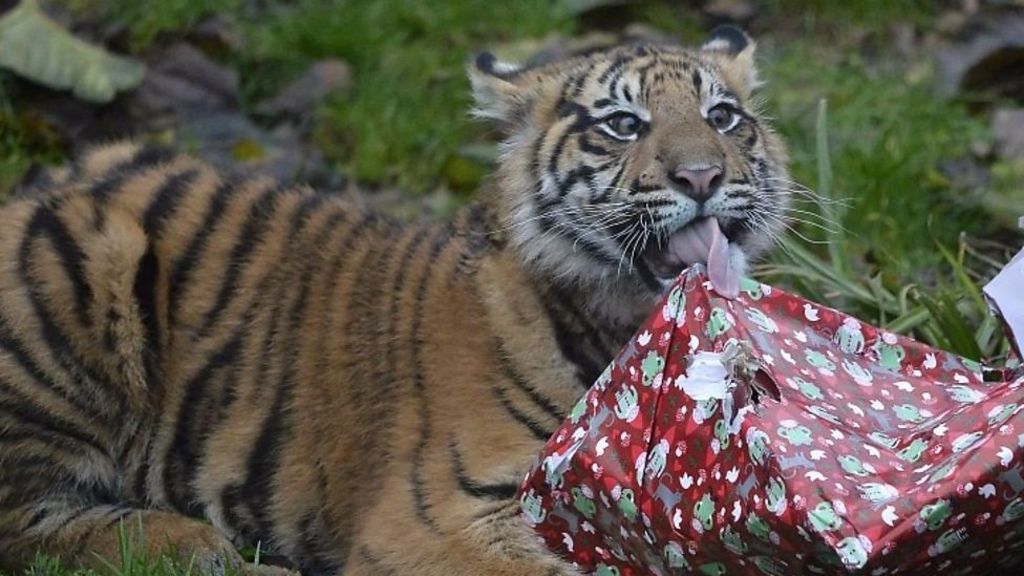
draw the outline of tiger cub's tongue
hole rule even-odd
[[[736,298],[739,292],[739,275],[730,262],[728,251],[728,240],[722,232],[716,218],[705,218],[690,225],[675,233],[669,240],[667,249],[671,257],[678,262],[687,264],[706,263],[709,279],[717,292],[727,298]]]

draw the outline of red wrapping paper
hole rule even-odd
[[[688,574],[727,575],[862,574],[1004,574],[1024,553],[1024,373],[1008,371],[984,374],[981,365],[884,331],[772,287],[745,280],[740,298],[727,301],[713,292],[698,266],[683,274],[654,313],[618,355],[546,445],[519,490],[523,517],[551,548],[587,572],[608,576]]]

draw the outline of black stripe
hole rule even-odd
[[[579,308],[576,298],[563,295],[559,301],[563,310],[580,328],[579,340],[589,345],[598,357],[598,362],[603,366],[609,363],[618,349],[626,343],[635,330],[635,326],[626,326],[624,331],[620,330],[618,334],[613,330],[609,330],[607,326],[603,328],[591,322],[592,315],[589,311]]]
[[[204,319],[199,329],[199,338],[205,338],[226,311],[229,299],[237,292],[238,282],[251,254],[256,248],[264,237],[263,229],[275,213],[276,202],[281,196],[277,189],[269,189],[257,200],[251,204],[248,217],[240,232],[236,236],[236,242],[228,258],[224,281],[221,284],[213,305]]]
[[[206,438],[196,437],[193,423],[201,411],[198,403],[209,396],[208,389],[217,371],[222,369],[233,370],[242,347],[245,330],[240,328],[226,345],[210,356],[200,371],[193,376],[185,385],[185,393],[178,410],[173,440],[164,458],[163,482],[171,503],[179,510],[195,516],[201,515],[202,510],[191,494],[192,490],[189,480],[193,475],[201,456],[201,449]],[[203,402],[204,407],[208,407],[208,402]]]
[[[366,545],[361,545],[358,549],[358,555],[360,560],[368,570],[366,573],[375,576],[399,576],[397,571],[383,564],[382,560],[370,552]]]
[[[146,346],[144,362],[148,386],[158,383],[160,379],[156,375],[157,366],[162,355],[162,343],[160,337],[160,325],[157,311],[158,263],[151,237],[147,245],[147,249],[140,260],[133,283],[133,293],[139,315],[141,319],[145,330]]]
[[[152,146],[140,148],[129,158],[107,169],[104,176],[91,187],[88,194],[98,201],[98,206],[102,206],[112,192],[118,189],[128,177],[132,176],[142,170],[170,160],[175,155],[170,149]]]
[[[90,545],[91,538],[98,532],[111,530],[120,524],[128,516],[139,511],[131,508],[114,507],[116,508],[110,512],[114,516],[106,522],[97,521],[77,536],[77,543],[71,550],[67,558],[81,558],[86,553],[87,549]]]
[[[410,331],[412,359],[414,377],[413,381],[417,402],[418,414],[420,421],[420,434],[413,453],[411,474],[412,492],[416,516],[434,533],[441,533],[436,519],[429,513],[430,503],[426,501],[422,471],[425,450],[432,434],[432,424],[421,355],[422,342],[420,335],[423,312],[423,305],[430,280],[433,275],[433,265],[450,238],[445,234],[438,233],[435,237],[426,261],[423,265],[425,271],[418,281],[415,297],[414,314]]]
[[[584,252],[591,258],[607,266],[613,266],[618,263],[618,259],[606,253],[601,246],[586,236],[591,235],[591,230],[585,228],[581,229],[575,226],[569,226],[570,236],[567,241],[571,241],[573,249],[582,248]]]
[[[33,235],[25,233],[21,240],[18,257],[18,272],[20,279],[28,294],[34,316],[41,326],[40,334],[46,345],[56,357],[61,367],[80,383],[82,389],[104,392],[111,412],[115,412],[123,406],[125,399],[121,388],[113,385],[105,378],[101,378],[88,362],[75,353],[68,337],[60,330],[50,312],[45,299],[39,289],[39,283],[31,276]],[[33,220],[51,209],[41,204],[36,210]]]
[[[318,510],[310,510],[301,517],[296,526],[297,540],[297,547],[296,556],[300,558],[301,575],[306,576],[321,576],[332,575],[340,573],[343,566],[331,559],[319,539],[319,532],[322,528],[318,521]]]
[[[530,181],[534,183],[533,197],[539,201],[543,200],[543,183],[541,177],[541,171],[544,164],[541,154],[544,144],[547,140],[548,136],[548,132],[544,132],[535,142],[531,149],[531,161],[528,168],[530,177]]]
[[[642,185],[639,178],[635,178],[631,184],[629,194],[632,196],[640,193],[651,192],[655,192],[663,190],[663,187],[658,185]]]
[[[282,447],[292,432],[294,424],[291,407],[295,383],[294,372],[299,352],[297,339],[299,314],[304,309],[312,275],[318,272],[314,259],[309,259],[297,281],[300,287],[298,296],[288,315],[290,325],[278,330],[284,311],[284,300],[293,284],[278,270],[267,275],[277,281],[278,291],[274,302],[270,325],[266,330],[262,344],[261,363],[256,384],[256,390],[273,389],[273,401],[249,455],[245,482],[240,493],[250,506],[261,539],[273,540],[275,523],[268,508],[275,490],[273,483],[281,465]],[[304,199],[301,206],[293,213],[290,228],[284,243],[286,251],[292,246],[307,217],[326,200],[323,195],[314,195]],[[280,357],[281,372],[277,383],[269,382],[269,361],[272,357],[274,340],[283,337],[290,341],[276,356]]]
[[[554,174],[558,173],[558,162],[561,158],[564,152],[566,144],[570,138],[586,130],[596,122],[585,107],[577,103],[569,102],[564,102],[559,108],[558,112],[561,117],[566,117],[573,114],[575,118],[572,122],[559,136],[554,148],[551,152],[547,165],[549,173]]]
[[[136,149],[135,153],[129,158],[107,169],[102,177],[86,192],[93,200],[92,204],[93,212],[93,226],[95,230],[100,230],[105,226],[107,217],[106,206],[110,196],[121,188],[128,179],[135,176],[142,171],[170,159],[173,155],[169,150],[156,147],[146,147]],[[75,174],[75,178],[82,177]]]
[[[586,353],[581,345],[588,336],[581,331],[574,331],[561,317],[557,310],[547,303],[548,312],[556,342],[563,357],[573,365],[576,372],[578,383],[587,388],[597,379],[607,362],[601,363],[594,360]]]
[[[197,470],[202,444],[217,424],[223,420],[235,397],[233,393],[238,381],[235,371],[230,371],[220,393],[219,408],[214,409],[214,404],[217,400],[209,391],[209,386],[219,368],[234,366],[241,352],[248,328],[259,309],[260,301],[255,299],[249,306],[240,324],[227,344],[214,354],[199,373],[187,384],[185,397],[179,409],[174,445],[166,455],[165,472],[165,484],[173,493],[175,505],[193,515],[201,513],[196,507],[190,492]],[[308,196],[292,215],[290,228],[285,243],[286,251],[294,236],[300,228],[304,218],[324,200],[319,196]],[[266,333],[261,358],[269,360],[270,338],[275,332],[279,306],[274,313],[273,327]],[[194,419],[200,415],[206,415],[206,420],[193,424]],[[266,284],[274,274],[270,271],[260,284]],[[262,363],[259,379],[264,377],[266,363]],[[285,281],[278,284],[283,289],[289,285]],[[265,389],[261,381],[256,389]],[[263,198],[273,197],[269,194]]]
[[[241,516],[240,511],[247,509],[244,501],[241,495],[241,487],[236,484],[231,484],[224,487],[221,492],[220,499],[225,521],[227,525],[241,532],[246,542],[253,542],[258,540],[252,535],[250,527]]]
[[[36,454],[25,455],[17,454],[5,455],[4,467],[0,467],[0,477],[6,486],[17,486],[19,490],[8,491],[0,500],[0,508],[21,507],[25,505],[25,490],[32,494],[32,490],[41,486],[49,488],[61,482],[72,481],[79,476],[67,466],[67,461]]]
[[[619,55],[614,59],[598,78],[597,82],[601,84],[605,83],[610,79],[611,75],[621,70],[629,60],[629,57],[625,55]]]
[[[584,87],[591,74],[591,70],[587,69],[586,71],[577,75],[572,82],[567,85],[568,91],[563,93],[563,95],[567,94],[572,98],[578,98],[581,96]]]
[[[269,304],[258,299],[251,302],[229,341],[206,365],[187,388],[187,394],[195,394],[191,399],[186,396],[181,406],[176,434],[186,434],[197,446],[168,451],[165,473],[173,460],[180,463],[178,482],[168,485],[177,489],[178,506],[192,502],[191,487],[198,471],[198,451],[213,430],[224,421],[236,398],[235,390],[239,381],[237,371],[232,369],[243,349],[250,326],[256,315]],[[264,334],[260,357],[262,360],[257,377],[256,390],[270,389],[264,380],[271,356],[270,349],[281,311],[280,301],[290,284],[278,278],[279,295],[269,303],[273,308],[271,325]],[[284,241],[284,250],[288,251],[305,218],[324,201],[321,196],[307,196],[291,215],[289,231]],[[240,499],[255,510],[254,504],[270,497],[272,493],[268,488],[254,495],[248,478],[239,490]],[[226,368],[228,372],[218,395],[214,395],[208,388],[216,373],[215,368]],[[274,278],[277,270],[271,270],[262,279],[256,294],[266,293],[262,288]],[[193,425],[192,420],[198,414],[206,414],[206,419]],[[175,441],[176,445],[187,443],[187,437]],[[272,452],[263,455],[269,459],[277,456]],[[256,443],[267,440],[260,435]],[[180,412],[187,407],[190,413]]]
[[[79,509],[73,512],[68,516],[62,519],[62,528],[66,528],[78,520],[89,512],[96,510],[96,506],[81,506]]]
[[[485,525],[497,521],[509,518],[520,513],[520,507],[518,502],[504,502],[494,507],[486,509],[473,515],[473,524],[481,523]]]
[[[465,469],[464,463],[456,442],[452,440],[449,445],[454,474],[461,490],[470,496],[481,499],[510,499],[515,496],[518,486],[512,483],[504,483],[484,484],[470,478]]]
[[[609,200],[612,194],[620,192],[620,186],[626,170],[628,166],[628,162],[622,162],[616,172],[611,181],[597,197],[593,201],[594,204],[606,202]]]
[[[335,247],[329,261],[319,268],[319,273],[325,282],[322,292],[323,299],[318,300],[312,307],[326,310],[332,301],[335,289],[342,271],[350,269],[351,264],[347,261],[351,254],[351,249],[357,240],[363,237],[364,231],[380,223],[383,219],[373,212],[357,213],[357,218],[340,227],[334,216],[327,218],[337,230],[342,232],[341,237],[334,239],[326,238],[323,242]],[[243,505],[240,487],[234,486],[224,490],[222,497],[223,506],[230,526],[241,527],[241,518],[235,509]],[[320,373],[326,373],[331,369],[327,362],[327,346],[336,344],[331,340],[324,337],[318,340],[315,356],[317,360],[316,370]],[[335,518],[329,508],[324,508],[323,512],[333,530],[344,530],[348,527],[343,522],[353,522],[349,517]],[[322,492],[325,488],[321,460],[317,456],[316,463],[320,481],[318,485]],[[328,330],[329,313],[320,314],[320,332]],[[312,281],[305,284],[312,290]],[[343,557],[348,551],[343,551],[339,554]],[[387,346],[389,353],[393,347]],[[343,341],[348,344],[348,338]]]
[[[555,431],[547,429],[528,415],[518,409],[509,399],[504,389],[494,386],[491,391],[511,417],[526,427],[538,440],[547,441]]]
[[[585,133],[580,136],[579,141],[580,150],[583,152],[594,155],[605,156],[609,153],[607,149],[596,144],[592,143],[588,135]]]
[[[150,239],[157,239],[162,233],[163,226],[167,219],[173,215],[185,194],[198,176],[198,172],[195,168],[172,175],[166,180],[150,203],[143,216],[143,227]]]
[[[202,261],[202,254],[206,247],[207,240],[225,214],[226,204],[237,188],[233,182],[227,181],[221,184],[213,195],[203,221],[189,242],[180,260],[176,262],[169,276],[168,285],[168,325],[174,324],[181,303],[180,294],[190,279],[195,266]]]
[[[662,285],[647,263],[646,259],[642,258],[636,258],[632,263],[638,275],[649,291],[660,293],[663,289]]]
[[[74,408],[81,411],[89,416],[90,420],[99,421],[104,414],[103,408],[103,398],[96,399],[87,394],[83,394],[81,388],[63,386],[45,372],[41,364],[34,359],[28,349],[20,339],[16,336],[4,317],[0,314],[0,349],[9,354],[11,360],[25,371],[31,379],[57,393]],[[62,363],[58,357],[58,364]]]
[[[98,437],[89,430],[84,430],[38,406],[28,398],[20,394],[11,383],[0,380],[5,393],[5,397],[0,397],[0,409],[8,414],[14,419],[52,432],[58,435],[65,437],[65,441],[76,441],[95,450],[100,456],[109,457],[109,452],[100,442]]]
[[[27,252],[27,244],[40,236],[48,237],[53,244],[54,249],[65,273],[72,286],[75,313],[80,324],[91,327],[92,319],[88,313],[94,296],[92,287],[85,278],[85,264],[86,256],[80,245],[75,240],[65,224],[55,212],[61,205],[58,201],[39,206],[27,226],[23,242],[23,252]],[[22,275],[27,277],[27,270],[23,269]]]
[[[18,425],[11,430],[0,432],[0,444],[6,445],[5,453],[8,457],[17,452],[18,444],[27,444],[34,442],[56,452],[72,458],[87,457],[95,457],[95,452],[90,451],[89,447],[79,443],[69,443],[66,436],[52,430],[26,421],[17,417],[17,414],[0,406],[0,414],[12,414]],[[34,453],[40,453],[38,446],[19,446],[23,450],[28,450]]]
[[[612,75],[607,84],[608,90],[608,97],[611,99],[617,99],[616,89],[623,80],[625,73],[625,69],[623,68],[618,70]]]
[[[576,185],[581,180],[585,182],[589,185],[593,185],[593,179],[598,169],[596,167],[588,165],[583,165],[569,171],[563,180],[558,183],[559,195],[564,197],[571,191],[572,187]]]
[[[541,409],[553,418],[560,422],[565,419],[566,414],[553,401],[536,390],[515,368],[509,355],[500,343],[497,346],[497,356],[502,373],[513,385],[525,394]]]
[[[648,63],[636,71],[640,79],[641,93],[641,101],[650,101],[650,91],[654,84],[648,77],[648,75],[651,70],[663,65],[662,59],[656,56]]]

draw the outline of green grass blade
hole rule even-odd
[[[847,272],[846,260],[848,256],[840,214],[835,201],[833,190],[833,176],[828,137],[828,110],[827,99],[821,98],[818,103],[815,131],[818,181],[818,193],[826,199],[821,204],[822,215],[828,223],[832,223],[831,228],[825,232],[828,243],[828,251],[831,264],[840,276],[846,276]]]
[[[975,283],[970,277],[964,264],[961,251],[960,255],[955,255],[947,248],[937,241],[936,245],[944,258],[950,265],[953,271],[955,277],[966,294],[970,299],[978,311],[982,313],[987,313],[988,306],[981,291]]]
[[[929,311],[933,317],[935,325],[935,333],[940,339],[939,345],[945,349],[959,355],[978,360],[982,358],[983,354],[976,341],[975,334],[957,305],[957,301],[948,295],[933,296],[922,294],[918,298]]]
[[[776,268],[785,269],[789,272],[825,283],[833,288],[843,296],[852,298],[868,304],[873,304],[877,302],[873,293],[845,275],[842,271],[835,268],[834,263],[827,263],[799,244],[788,239],[784,239],[785,251],[793,261],[794,266],[780,266]]]
[[[911,336],[911,332],[932,319],[931,313],[927,307],[923,306],[918,306],[894,318],[884,325],[890,331]]]

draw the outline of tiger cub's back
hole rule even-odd
[[[147,502],[209,519],[230,534],[247,541],[260,540],[326,563],[338,561],[332,536],[354,522],[354,517],[327,517],[323,502],[333,499],[343,511],[358,492],[364,506],[374,499],[365,487],[380,485],[392,448],[389,430],[403,413],[396,390],[415,378],[416,356],[402,347],[432,328],[423,320],[427,283],[452,282],[488,244],[468,226],[404,227],[335,198],[301,189],[282,189],[267,179],[225,179],[202,161],[128,144],[96,148],[67,169],[54,173],[48,190],[4,206],[0,248],[0,333],[6,354],[0,357],[0,458],[7,464],[0,473],[0,526],[0,559],[19,553],[19,542],[31,543],[41,504],[23,495],[88,481],[91,502]],[[321,467],[350,453],[360,460],[329,483]],[[79,511],[53,502],[55,521]],[[433,276],[444,250],[449,279]],[[117,505],[109,510],[111,522],[131,509]],[[15,474],[25,482],[16,490],[9,485]]]

